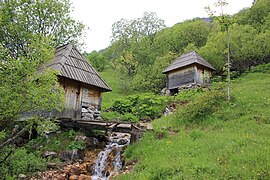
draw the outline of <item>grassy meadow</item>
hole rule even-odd
[[[130,145],[127,149],[124,154],[126,161],[137,161],[133,171],[120,175],[115,179],[270,179],[270,116],[269,112],[270,102],[270,72],[268,67],[267,72],[255,72],[245,74],[232,82],[232,99],[229,104],[226,100],[226,90],[221,90],[227,88],[213,85],[214,90],[206,91],[190,91],[179,94],[176,98],[178,101],[182,99],[185,103],[178,108],[177,112],[171,115],[153,121],[154,131],[145,133],[142,139],[137,143]]]

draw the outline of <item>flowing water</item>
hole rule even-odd
[[[130,138],[128,134],[118,133],[114,133],[109,137],[109,141],[103,151],[100,152],[93,167],[93,171],[92,180],[100,180],[98,179],[104,180],[108,180],[114,174],[118,172],[122,169],[122,165],[121,154],[122,149],[130,143]]]

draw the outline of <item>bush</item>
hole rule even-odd
[[[9,156],[3,164],[1,164],[0,171],[1,177],[3,177],[5,179],[16,176],[20,174],[26,174],[33,173],[39,171],[44,171],[46,168],[46,163],[45,159],[41,158],[40,156],[33,153],[27,152],[27,150],[23,148],[22,148],[15,150],[15,151],[10,157]]]
[[[109,121],[114,120],[120,120],[120,116],[122,115],[117,112],[103,112],[102,114],[102,118],[105,120]]]
[[[161,116],[169,99],[169,97],[162,96],[158,96],[153,94],[144,94],[140,95],[135,95],[129,96],[124,99],[119,99],[114,102],[113,106],[112,106],[115,111],[123,115],[127,113],[131,113],[132,114],[140,119],[145,118],[150,118],[152,119],[157,118]]]
[[[183,122],[188,124],[189,123],[198,123],[202,122],[205,118],[212,114],[219,108],[220,104],[224,102],[226,100],[226,96],[225,93],[218,90],[214,90],[206,92],[195,100],[194,100],[190,102],[179,111],[178,110],[176,121],[179,121],[179,123]]]
[[[123,115],[119,118],[123,121],[134,122],[138,122],[138,118],[132,114],[131,113],[127,113]]]
[[[252,68],[251,71],[252,72],[257,72],[266,73],[270,73],[270,63],[266,64],[263,64]]]
[[[71,150],[84,150],[86,147],[85,143],[82,141],[73,141],[68,145],[68,149]]]

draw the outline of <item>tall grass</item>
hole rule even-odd
[[[134,144],[128,147],[124,155],[127,161],[135,160],[138,162],[135,166],[132,172],[116,177],[119,179],[270,179],[270,117],[269,113],[270,101],[270,73],[265,73],[255,72],[244,75],[232,82],[232,93],[233,99],[230,103],[226,102],[224,93],[216,91],[203,92],[199,95],[191,95],[184,101],[189,102],[181,106],[176,114],[161,118],[153,122],[155,131],[146,133],[140,142]]]

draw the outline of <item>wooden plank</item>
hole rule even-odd
[[[169,77],[169,84],[168,89],[174,89],[186,84],[193,83],[194,81],[194,71],[191,71],[183,73],[175,74]]]
[[[116,126],[119,125],[115,123],[111,125],[110,124],[109,128],[112,129]]]

